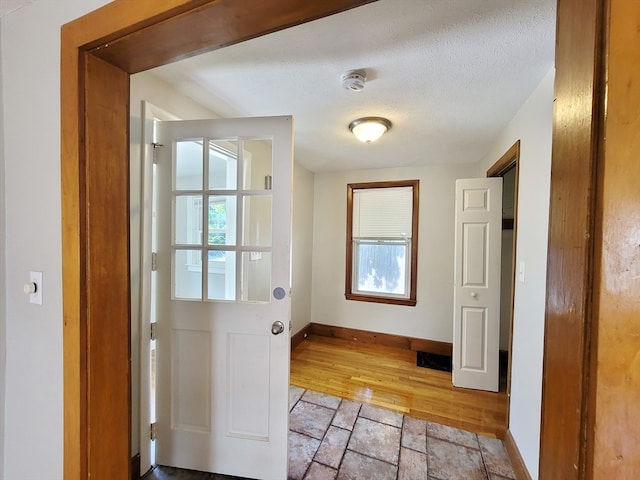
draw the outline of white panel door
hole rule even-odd
[[[157,411],[156,460],[158,464],[259,479],[287,479],[290,292],[289,286],[292,160],[292,117],[267,117],[262,118],[172,122],[162,122],[158,127],[160,147],[157,157],[158,200],[157,307]]]
[[[479,178],[475,179],[461,179],[456,181],[455,234],[455,267],[453,345],[453,386],[493,391],[499,391],[500,284],[502,209],[502,178]]]

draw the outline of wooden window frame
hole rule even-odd
[[[355,183],[347,185],[346,259],[345,272],[345,299],[350,300],[408,306],[415,306],[417,302],[417,274],[418,240],[419,198],[419,180],[403,180],[401,181],[394,181]],[[410,253],[411,257],[410,263],[409,290],[409,298],[402,298],[380,295],[354,293],[352,287],[353,273],[353,194],[354,190],[381,188],[396,188],[399,187],[412,187],[412,233]]]

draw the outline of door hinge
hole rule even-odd
[[[157,271],[157,254],[156,252],[152,252],[151,255],[151,270],[152,272]]]
[[[150,334],[151,340],[156,340],[156,324],[155,322],[150,324]]]
[[[159,143],[152,142],[153,152],[153,163],[157,163],[157,156],[156,152],[158,148],[163,147],[164,147],[164,145]]]
[[[156,440],[156,423],[151,423],[150,426],[150,439],[153,440],[151,441]]]

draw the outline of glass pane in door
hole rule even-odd
[[[176,154],[175,165],[174,186],[175,190],[202,190],[203,186],[203,144],[202,140],[186,140],[176,142]]]
[[[242,252],[242,301],[251,302],[269,302],[270,298],[271,285],[270,281],[271,277],[271,253],[262,251]]]
[[[237,140],[209,140],[209,147],[208,182],[208,190],[232,190],[236,189],[237,181]]]
[[[236,206],[237,202],[235,195],[211,195],[208,199],[208,237],[207,241],[208,245],[227,245],[231,246],[236,244],[236,222],[237,210]]]
[[[243,152],[243,184],[242,188],[245,190],[261,190],[263,189],[270,190],[272,185],[272,143],[271,139],[258,139],[256,140],[245,140],[242,142]]]
[[[253,195],[244,197],[243,202],[243,230],[242,245],[249,246],[271,247],[272,236],[271,224],[272,218],[272,197],[269,195]]]
[[[179,249],[174,251],[174,298],[181,299],[202,299],[202,257],[201,250]]]
[[[202,245],[203,224],[202,195],[178,195],[175,197],[174,214],[174,244],[179,245]]]
[[[232,301],[236,299],[236,252],[225,250],[209,250],[208,255],[207,296],[207,300],[221,300]]]

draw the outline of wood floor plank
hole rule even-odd
[[[497,393],[457,388],[453,387],[450,373],[416,366],[415,352],[403,349],[350,341],[337,338],[310,335],[291,352],[291,383],[300,387],[386,408],[416,417],[490,436],[504,438],[506,430],[507,398],[504,387]]]

